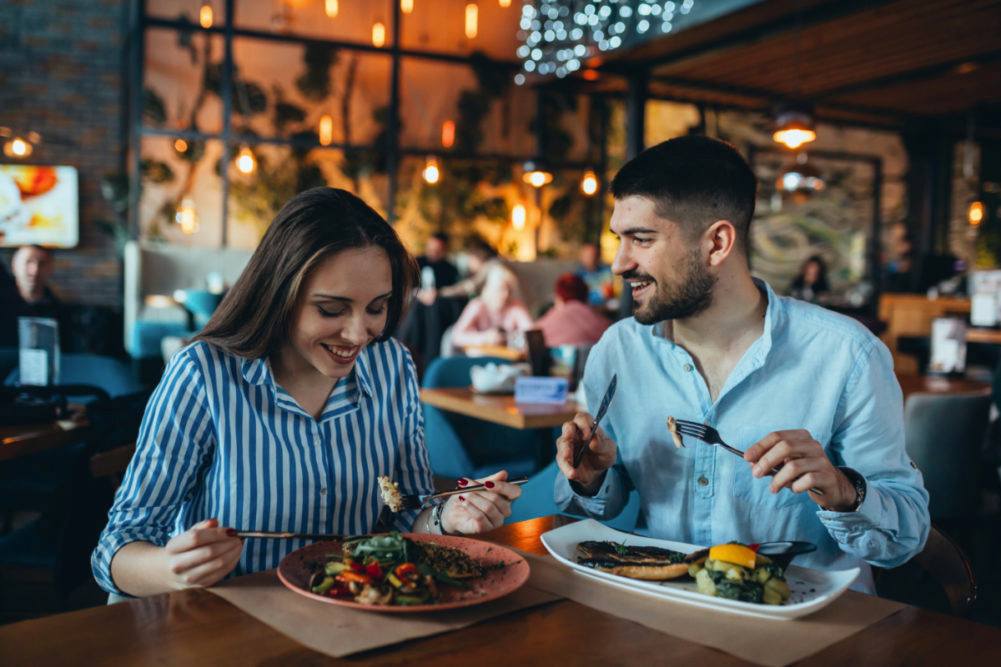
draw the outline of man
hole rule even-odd
[[[418,256],[417,260],[421,273],[421,289],[418,296],[423,304],[430,305],[436,297],[436,290],[452,285],[458,281],[459,275],[457,268],[446,258],[449,241],[449,236],[443,232],[436,232],[430,236],[425,246],[425,251],[423,255]]]
[[[61,304],[49,286],[53,270],[53,259],[50,251],[38,245],[21,246],[12,257],[11,265],[13,277],[13,285],[0,285],[0,307],[3,311],[3,320],[0,332],[0,347],[16,347],[18,343],[17,321],[18,317],[45,317],[59,319],[61,312]]]
[[[581,263],[575,274],[582,278],[588,286],[589,292],[588,301],[592,306],[603,306],[610,295],[612,279],[612,273],[609,267],[600,262],[600,249],[597,243],[586,243],[581,246],[579,257]]]
[[[610,320],[587,305],[588,288],[582,277],[569,273],[559,275],[554,288],[554,305],[535,324],[535,328],[541,330],[547,347],[553,348],[565,345],[578,346],[590,346],[597,342],[611,324]]]
[[[883,344],[855,321],[807,303],[777,296],[766,283],[752,278],[748,264],[749,228],[755,204],[755,177],[742,157],[728,144],[696,135],[660,143],[626,164],[611,183],[615,204],[610,227],[622,242],[612,267],[632,291],[635,315],[612,326],[590,353],[584,379],[587,404],[595,409],[614,373],[618,375],[618,390],[596,437],[591,438],[591,415],[579,414],[564,426],[557,444],[557,504],[563,509],[608,519],[620,513],[632,488],[637,489],[649,530],[655,536],[704,545],[735,541],[750,543],[789,539],[808,540],[818,545],[818,551],[796,562],[826,569],[863,568],[857,589],[874,590],[869,563],[883,567],[897,566],[922,550],[929,528],[928,499],[921,476],[904,451],[901,391],[893,373],[891,356]],[[668,416],[713,425],[728,444],[745,451],[743,458],[686,436],[683,449],[675,446],[665,424]],[[571,465],[574,445],[584,442],[587,448],[578,468]]]

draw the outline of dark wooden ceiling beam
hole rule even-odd
[[[947,74],[966,63],[975,63],[978,67],[993,63],[1001,60],[1001,49],[973,56],[961,57],[937,64],[908,71],[882,76],[867,80],[855,82],[830,89],[812,92],[811,97],[814,101],[827,100],[832,98],[866,91],[886,86],[890,86],[924,80]],[[963,76],[957,72],[956,76]]]
[[[706,41],[686,49],[682,52],[656,56],[642,60],[629,60],[628,55],[620,62],[610,62],[602,68],[613,71],[625,69],[631,71],[640,68],[652,69],[657,66],[669,63],[673,65],[680,64],[698,57],[725,52],[735,48],[757,44],[781,34],[834,20],[885,4],[892,0],[841,0],[837,2],[822,4],[786,14],[773,21],[758,25],[715,39]]]

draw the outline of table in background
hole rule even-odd
[[[9,460],[47,450],[54,449],[68,445],[79,440],[81,436],[81,430],[88,426],[84,420],[64,420],[56,422],[10,426],[0,426],[0,461]]]
[[[996,329],[972,327],[967,329],[966,334],[966,343],[975,343],[1001,345],[1001,330]]]
[[[566,600],[508,614],[470,627],[337,660],[316,653],[249,616],[217,596],[201,590],[189,590],[7,625],[0,627],[0,664],[186,664],[247,665],[249,657],[254,664],[434,664],[440,667],[491,664],[650,664],[654,655],[658,664],[740,665],[746,662],[717,650],[651,630],[639,624]],[[802,662],[809,665],[960,664],[987,664],[1001,645],[1001,630],[909,606]],[[538,536],[571,520],[563,517],[546,517],[509,525],[481,537],[533,553],[545,553]]]
[[[900,384],[905,402],[910,395],[915,393],[950,394],[989,392],[991,388],[988,383],[973,379],[897,373],[897,378]]]
[[[576,402],[568,401],[563,404],[536,404],[516,403],[512,395],[495,395],[479,394],[468,388],[421,388],[421,400],[428,405],[444,410],[476,418],[517,429],[547,428],[558,427],[570,419],[581,409]]]

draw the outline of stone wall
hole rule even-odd
[[[44,139],[27,161],[34,163],[68,165],[78,168],[80,188],[80,242],[78,248],[56,251],[56,289],[65,302],[119,306],[122,300],[120,264],[112,240],[100,230],[95,222],[113,217],[102,197],[99,189],[102,176],[122,169],[123,48],[126,2],[122,0],[3,0],[0,4],[0,126],[40,132]],[[0,256],[9,266],[10,250],[6,250]]]

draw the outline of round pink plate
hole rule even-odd
[[[295,593],[326,603],[369,611],[396,613],[411,613],[452,609],[476,605],[500,598],[518,589],[527,581],[530,569],[525,559],[511,549],[492,543],[464,537],[406,533],[404,536],[416,542],[432,542],[464,551],[470,557],[486,566],[504,564],[501,568],[491,569],[482,577],[467,581],[470,587],[464,589],[439,584],[440,599],[438,603],[410,606],[398,605],[363,605],[348,599],[338,599],[312,593],[308,587],[310,577],[327,559],[328,555],[340,553],[341,544],[335,541],[319,542],[299,549],[287,555],[280,563],[277,570],[278,576],[282,583]]]

